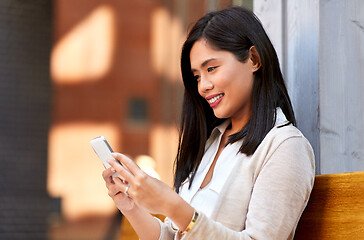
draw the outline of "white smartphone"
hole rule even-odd
[[[90,142],[95,152],[98,156],[102,162],[105,168],[109,168],[111,167],[107,160],[112,159],[114,159],[111,154],[113,153],[113,151],[104,136],[100,136],[91,140]],[[111,176],[115,177],[119,177],[123,179],[117,172]],[[118,161],[116,162],[119,162],[125,168],[128,170],[123,164]]]

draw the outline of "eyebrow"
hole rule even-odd
[[[204,67],[208,64],[208,63],[214,60],[218,60],[215,58],[211,58],[206,60],[200,65],[202,69]],[[193,72],[198,71],[195,69],[191,68],[192,73]]]

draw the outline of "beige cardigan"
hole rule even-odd
[[[271,240],[278,239],[293,239],[296,226],[309,198],[313,186],[315,173],[314,156],[312,148],[308,141],[297,128],[291,125],[280,127],[274,127],[266,136],[253,155],[248,157],[241,153],[241,159],[233,169],[222,190],[215,208],[210,219],[201,213],[192,230],[183,236],[184,240],[192,240],[216,239],[220,240],[231,239],[255,239],[260,240],[267,239]],[[174,239],[175,234],[167,223],[161,223],[161,231],[160,240]]]

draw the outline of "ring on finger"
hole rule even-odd
[[[128,197],[129,197],[129,193],[128,192],[130,185],[129,183],[124,191],[124,194]]]

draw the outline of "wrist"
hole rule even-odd
[[[177,194],[178,198],[173,201],[171,201],[171,205],[168,212],[166,216],[173,221],[173,222],[179,230],[179,231],[183,232],[188,229],[189,225],[191,228],[193,224],[190,226],[191,222],[192,222],[195,215],[195,209],[191,206],[178,195]],[[196,211],[197,215],[199,214]]]
[[[180,230],[180,232],[182,235],[185,234],[191,230],[195,224],[199,216],[199,213],[195,210],[194,209],[194,213],[192,218],[189,224],[185,230],[183,231]]]
[[[126,216],[128,215],[132,215],[140,210],[140,209],[137,204],[134,203],[132,207],[130,208],[124,209],[120,209],[119,207],[119,209],[122,214]]]

